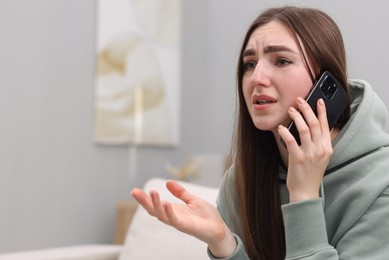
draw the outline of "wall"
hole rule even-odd
[[[181,145],[177,148],[163,148],[143,147],[137,149],[136,176],[130,177],[129,170],[133,168],[128,146],[97,146],[92,142],[93,122],[95,7],[95,0],[72,1],[58,0],[0,0],[0,7],[0,159],[0,252],[88,243],[113,243],[114,233],[115,201],[129,197],[130,188],[141,185],[152,176],[170,177],[163,169],[164,162],[179,164],[189,155],[199,153],[226,153],[230,140],[234,106],[235,64],[240,42],[249,22],[261,8],[276,4],[295,3],[322,8],[334,17],[343,32],[348,52],[350,76],[369,80],[388,105],[389,99],[389,80],[386,76],[386,62],[389,58],[386,48],[389,44],[387,24],[389,19],[385,12],[389,4],[383,1],[372,6],[367,0],[359,1],[307,1],[201,0],[183,1],[183,57],[181,129]]]
[[[128,166],[128,156],[126,147],[97,147],[92,142],[94,50],[94,36],[95,30],[94,1],[11,1],[0,1],[0,116],[1,120],[0,139],[0,209],[0,252],[86,242],[110,242],[113,238],[115,201],[128,195],[126,174]]]

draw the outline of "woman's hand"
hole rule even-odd
[[[183,232],[193,236],[207,243],[212,254],[216,257],[224,258],[232,254],[236,247],[236,242],[230,230],[223,220],[218,210],[209,203],[189,193],[180,185],[174,181],[167,181],[166,186],[173,195],[184,202],[186,204],[177,204],[166,201],[161,202],[158,192],[153,190],[148,194],[141,190],[136,188],[132,190],[131,194],[146,210],[149,214],[157,218],[162,222],[175,228]]]
[[[295,123],[300,135],[301,145],[299,146],[290,132],[283,126],[279,126],[278,132],[286,144],[289,153],[288,158],[288,163],[287,186],[290,197],[290,202],[293,202],[318,198],[319,196],[320,185],[326,169],[333,152],[331,140],[331,134],[329,129],[324,101],[320,99],[317,104],[317,110],[318,116],[316,116],[306,101],[299,97],[297,100],[297,105],[304,117],[292,107],[288,111],[291,118]]]

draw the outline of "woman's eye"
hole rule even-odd
[[[278,59],[277,59],[275,64],[280,67],[283,67],[288,65],[292,63],[290,60],[284,58],[280,58]]]
[[[250,70],[251,70],[255,69],[256,63],[254,62],[245,62],[244,65],[244,69],[245,71]]]

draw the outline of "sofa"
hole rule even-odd
[[[108,245],[82,245],[67,247],[51,248],[29,251],[0,254],[0,260],[87,260],[148,260],[159,259],[180,260],[184,259],[189,260],[195,260],[208,259],[207,252],[207,245],[201,241],[180,232],[175,229],[160,222],[155,218],[150,216],[142,207],[137,207],[126,234],[123,245],[118,245],[114,244]],[[210,202],[211,204],[216,205],[217,189],[187,182],[179,181],[188,191]],[[160,192],[161,199],[182,203],[168,192],[165,186],[166,180],[159,178],[153,178],[146,182],[143,188],[146,192],[154,189]]]

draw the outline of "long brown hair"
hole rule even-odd
[[[316,78],[325,70],[330,71],[345,88],[347,93],[350,93],[348,88],[345,50],[342,37],[339,29],[335,22],[326,14],[320,10],[308,8],[301,8],[288,6],[286,7],[268,9],[257,17],[250,26],[243,41],[237,68],[238,105],[236,126],[231,155],[232,161],[236,162],[237,180],[236,187],[238,191],[241,216],[244,235],[243,239],[247,252],[251,259],[285,259],[285,238],[279,193],[278,167],[281,163],[280,155],[272,132],[259,130],[254,125],[247,108],[242,90],[242,80],[244,71],[242,59],[242,55],[253,30],[274,20],[280,21],[288,27],[302,51],[303,47],[309,61],[314,69],[312,77]],[[336,127],[340,128],[346,123],[350,116],[349,105],[343,113]],[[312,74],[306,61],[307,70]]]

